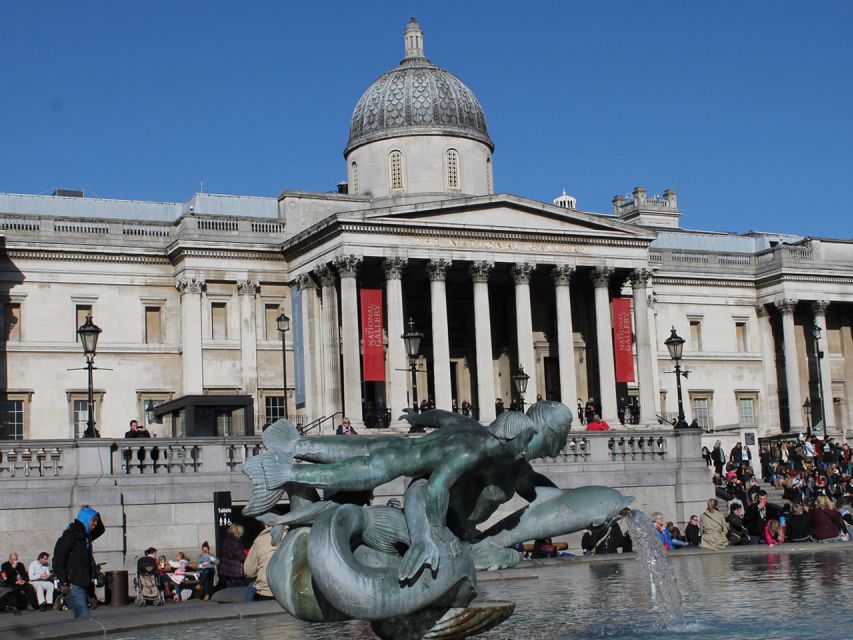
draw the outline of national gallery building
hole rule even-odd
[[[588,212],[565,192],[550,204],[496,191],[493,179],[493,144],[479,100],[460,80],[425,57],[422,31],[413,19],[405,29],[403,61],[371,84],[356,103],[345,148],[346,178],[332,193],[285,191],[275,198],[197,193],[182,203],[110,200],[63,189],[51,195],[0,194],[2,339],[2,439],[62,439],[82,436],[89,420],[87,363],[77,331],[88,319],[101,329],[92,370],[93,419],[102,437],[121,437],[133,417],[161,436],[248,435],[281,416],[328,430],[347,416],[359,431],[369,427],[401,428],[398,417],[416,398],[442,409],[467,408],[485,424],[495,419],[497,398],[508,407],[521,399],[513,380],[529,375],[524,395],[527,405],[539,396],[575,406],[592,398],[606,422],[638,430],[672,420],[677,412],[676,378],[665,342],[673,329],[684,339],[682,386],[686,419],[719,433],[749,427],[764,436],[825,425],[831,434],[846,433],[853,421],[853,241],[811,238],[781,233],[732,234],[685,229],[674,189],[656,195],[642,187],[613,198],[612,212]],[[411,359],[403,334],[424,334]]]

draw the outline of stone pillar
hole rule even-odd
[[[656,389],[654,385],[654,371],[656,356],[651,339],[651,333],[649,325],[648,300],[648,289],[647,285],[651,277],[651,272],[646,269],[639,269],[631,272],[630,277],[632,285],[633,297],[637,360],[640,410],[640,421],[641,425],[649,426],[656,425]]]
[[[610,424],[618,424],[617,403],[615,380],[615,369],[612,336],[612,324],[609,293],[609,281],[614,272],[614,268],[604,267],[599,267],[592,270],[592,277],[594,284],[597,346],[599,369],[599,377],[600,399],[602,418]]]
[[[181,331],[182,353],[182,395],[201,395],[203,391],[202,321],[202,293],[206,287],[205,280],[192,278],[179,280],[175,286],[181,294]]]
[[[308,423],[320,417],[322,412],[322,384],[319,377],[322,365],[322,350],[320,342],[321,313],[316,283],[310,274],[302,274],[297,277],[300,292],[302,311],[303,343],[304,360],[303,369],[305,388],[305,401],[304,414]]]
[[[575,365],[574,338],[570,292],[570,279],[576,267],[570,265],[558,265],[551,270],[555,288],[557,323],[558,353],[560,384],[561,402],[573,408],[577,395],[577,379]]]
[[[779,396],[777,378],[776,349],[774,344],[771,326],[767,309],[763,303],[755,306],[760,335],[765,394],[766,398],[763,403],[765,410],[765,417],[767,428],[767,435],[771,435],[781,433],[781,429],[779,405]]]
[[[514,264],[511,270],[515,286],[515,300],[518,360],[519,365],[529,377],[528,385],[525,394],[525,402],[527,406],[535,403],[538,391],[536,362],[533,341],[532,318],[530,295],[530,278],[535,268],[535,264],[526,263]]]
[[[407,398],[407,374],[408,364],[406,351],[402,336],[405,332],[404,324],[402,286],[402,273],[408,260],[400,257],[391,257],[384,260],[382,264],[386,279],[386,304],[388,335],[388,353],[389,383],[387,387],[388,397],[385,404],[391,411],[391,420],[394,425],[398,424],[398,419],[403,413],[403,408],[409,406]]]
[[[238,281],[237,285],[239,297],[240,317],[241,376],[241,387],[244,394],[250,395],[254,398],[257,406],[259,400],[257,396],[258,390],[256,296],[260,288],[258,281]]]
[[[321,333],[323,357],[323,372],[322,377],[323,393],[322,416],[330,416],[337,412],[342,410],[341,396],[340,351],[340,343],[338,327],[337,293],[335,285],[335,274],[328,265],[320,265],[314,272],[321,285],[322,297],[322,329]]]
[[[787,389],[789,422],[791,431],[804,431],[802,407],[803,401],[801,392],[796,345],[794,318],[794,311],[798,300],[784,299],[774,303],[782,315],[784,358],[785,356],[785,374]]]
[[[828,335],[826,323],[826,312],[830,303],[822,300],[816,300],[811,305],[814,316],[814,323],[821,331],[821,337],[818,347],[823,353],[823,358],[819,358],[821,393],[823,397],[823,405],[825,413],[824,419],[828,431],[836,431],[834,408],[833,404],[831,370],[829,359],[828,342]]]
[[[475,322],[476,357],[478,392],[479,421],[487,425],[495,420],[495,391],[493,361],[488,283],[489,274],[494,267],[494,263],[487,261],[475,261],[469,268],[473,282],[473,295]]]
[[[351,419],[353,426],[363,425],[362,396],[362,378],[360,362],[360,347],[358,313],[358,290],[356,276],[363,258],[353,255],[346,255],[335,259],[334,264],[339,273],[341,284],[341,321],[344,397],[344,414]]]
[[[444,259],[431,259],[427,265],[430,282],[431,312],[432,319],[434,384],[436,408],[451,411],[452,405],[453,391],[451,387],[449,341],[449,335],[446,296],[446,273],[452,262]]]
[[[655,307],[657,300],[654,294],[650,293],[647,298],[648,308],[648,316],[651,350],[653,361],[653,388],[655,391],[655,412],[662,408],[659,406],[661,385],[660,380],[659,351],[662,347],[657,329],[657,314]]]

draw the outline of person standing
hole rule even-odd
[[[273,594],[267,580],[267,566],[275,550],[271,540],[271,529],[268,525],[264,525],[264,529],[254,541],[244,562],[244,571],[247,578],[254,578],[254,582],[249,584],[246,591],[245,601],[262,600],[273,600]]]
[[[55,588],[49,560],[49,554],[41,551],[36,560],[31,563],[28,568],[29,580],[35,591],[40,610],[44,611],[54,603],[54,592]]]
[[[129,424],[130,429],[125,433],[124,438],[149,438],[151,437],[150,433],[144,426],[140,426],[137,420],[132,419]]]
[[[56,543],[53,555],[53,568],[55,576],[59,581],[61,594],[69,596],[67,601],[73,612],[75,619],[90,619],[90,613],[88,600],[90,583],[99,575],[93,552],[93,542],[104,533],[105,528],[99,513],[87,506],[79,511],[74,521],[70,523]]]
[[[225,587],[244,586],[246,583],[243,565],[245,560],[245,550],[242,541],[244,530],[243,526],[238,523],[233,523],[228,529],[227,535],[223,543],[222,548],[221,560],[219,567],[220,576],[225,579]]]
[[[502,398],[498,397],[495,404],[495,415],[498,416],[502,414],[505,410],[504,402]]]
[[[712,458],[716,475],[723,476],[723,469],[726,463],[726,457],[721,445],[721,441],[717,439],[712,450]]]
[[[705,549],[718,550],[725,548],[728,544],[728,538],[729,526],[724,516],[718,509],[718,501],[714,498],[707,500],[707,508],[700,518],[700,547]]]

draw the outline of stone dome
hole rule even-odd
[[[412,17],[405,32],[406,55],[398,67],[382,75],[362,95],[353,111],[349,140],[343,155],[366,143],[400,136],[419,135],[444,135],[469,138],[483,143],[493,150],[494,145],[489,136],[483,109],[472,91],[453,74],[432,64],[423,54],[423,35],[417,23]]]

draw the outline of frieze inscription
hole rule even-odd
[[[577,246],[565,243],[543,242],[508,240],[496,240],[461,238],[431,237],[422,237],[414,239],[418,246],[437,248],[448,248],[516,252],[567,254],[576,254],[583,253],[583,249]]]

